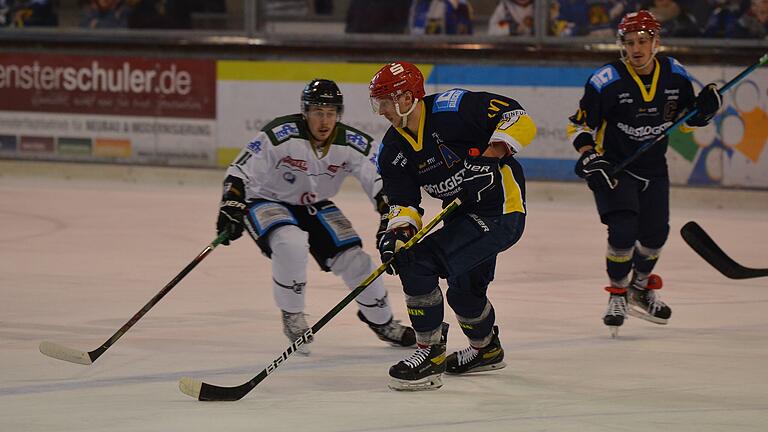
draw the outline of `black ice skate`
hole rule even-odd
[[[470,346],[460,351],[455,352],[448,356],[446,362],[446,373],[455,374],[471,373],[504,368],[507,365],[503,362],[504,352],[498,337],[499,331],[497,326],[493,326],[493,336],[490,344],[485,347],[478,349]]]
[[[446,344],[448,327],[448,323],[443,323],[440,342],[426,347],[419,346],[412,355],[392,366],[389,371],[390,379],[389,388],[400,391],[410,391],[433,390],[439,389],[442,385],[442,374],[446,368]]]
[[[408,347],[413,346],[416,342],[415,332],[411,327],[403,326],[399,320],[390,319],[390,321],[384,324],[374,324],[366,319],[362,312],[358,311],[357,315],[360,320],[366,323],[377,336],[381,340],[388,343],[393,346],[400,347]]]
[[[309,328],[305,318],[305,314],[303,312],[293,313],[282,311],[283,332],[292,343],[303,335]],[[302,344],[297,347],[296,352],[305,355],[309,355],[311,352],[306,344]],[[313,339],[309,339],[306,343],[311,343]]]
[[[625,319],[627,314],[627,288],[622,288],[609,286],[604,289],[610,293],[608,305],[606,312],[603,319],[604,324],[608,326],[612,337],[614,338],[618,336],[619,327],[623,325]]]
[[[657,324],[666,325],[671,315],[671,309],[663,302],[657,298],[655,291],[661,289],[663,285],[662,279],[657,274],[651,274],[648,278],[646,288],[642,288],[643,283],[635,278],[634,279],[628,290],[628,298],[630,307],[629,314],[635,317],[640,318]]]

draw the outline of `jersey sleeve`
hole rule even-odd
[[[584,93],[579,103],[579,108],[569,119],[569,123],[566,130],[568,139],[576,150],[585,146],[599,147],[602,137],[598,136],[601,129],[604,115],[606,109],[603,105],[601,95],[612,84],[620,79],[619,71],[611,64],[607,64],[598,69],[591,75],[584,88]]]
[[[350,172],[360,183],[373,204],[377,205],[375,198],[382,190],[382,180],[377,170],[376,163],[376,150],[379,146],[377,142],[371,140],[369,151],[367,154],[356,152],[352,152],[353,156],[350,162],[351,166]]]
[[[414,225],[417,229],[421,229],[421,215],[424,211],[420,208],[421,198],[420,187],[407,170],[408,160],[404,153],[396,147],[396,143],[387,138],[392,136],[388,132],[378,150],[377,167],[383,183],[383,193],[390,205],[389,228],[406,223]]]
[[[227,169],[226,174],[242,179],[245,185],[247,191],[249,185],[253,185],[259,181],[259,179],[267,175],[271,164],[270,157],[270,149],[273,145],[269,138],[265,132],[261,132],[243,148]]]
[[[460,107],[460,112],[465,119],[476,124],[481,130],[490,135],[489,143],[496,142],[504,142],[513,154],[520,152],[532,142],[537,132],[536,124],[522,106],[514,99],[501,95],[490,93],[469,93],[467,99]]]

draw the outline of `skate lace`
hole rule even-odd
[[[620,316],[626,316],[627,312],[627,305],[626,300],[623,296],[615,295],[611,295],[609,301],[607,310],[605,315]]]
[[[476,358],[480,351],[471,346],[468,347],[457,352],[457,359],[459,365],[463,365],[467,364]]]
[[[653,314],[658,311],[668,306],[662,301],[658,299],[653,291],[647,290],[645,293],[646,300],[648,304],[648,309],[649,313]]]
[[[418,348],[412,355],[407,358],[402,360],[405,364],[412,368],[416,367],[425,361],[429,356],[430,352],[430,348]]]

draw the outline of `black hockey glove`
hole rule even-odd
[[[459,197],[463,203],[476,203],[481,201],[483,197],[495,188],[494,180],[499,174],[499,159],[495,157],[473,156],[467,156],[464,160],[464,169],[463,180],[461,184],[461,190]]]
[[[722,104],[722,98],[715,83],[709,83],[698,94],[694,102],[694,108],[699,111],[685,122],[690,126],[699,127],[706,126],[709,122],[718,112]]]
[[[612,164],[606,160],[598,153],[594,150],[590,149],[581,154],[575,166],[575,174],[580,177],[587,180],[589,187],[593,190],[598,190],[607,187],[611,189],[616,188],[617,181],[611,178],[609,174],[612,170]]]
[[[397,265],[400,255],[399,251],[403,246],[415,233],[415,229],[410,225],[393,228],[384,232],[380,238],[378,246],[382,263],[390,262],[386,269],[386,273],[394,275],[398,273]]]
[[[228,236],[221,244],[226,245],[242,236],[243,228],[243,221],[246,209],[244,189],[244,184],[242,180],[233,176],[229,176],[225,179],[224,188],[224,193],[220,205],[219,213],[217,221],[217,235],[227,232]]]
[[[385,197],[381,191],[374,198],[376,205],[376,209],[380,216],[380,223],[378,229],[376,233],[376,244],[378,245],[383,235],[386,231],[389,221],[388,217],[389,213],[389,206]]]

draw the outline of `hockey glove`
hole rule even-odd
[[[709,83],[698,94],[694,102],[694,108],[697,109],[697,113],[687,120],[686,123],[691,126],[698,127],[706,126],[712,118],[716,115],[722,104],[722,98],[715,83]]]
[[[474,156],[467,156],[464,160],[464,177],[461,186],[461,190],[459,197],[463,203],[476,203],[481,201],[495,187],[494,180],[499,174],[499,159],[494,157]]]
[[[397,263],[400,254],[398,252],[416,232],[414,227],[410,225],[406,225],[393,228],[383,233],[379,240],[378,247],[382,263],[389,263],[386,269],[386,272],[393,275],[398,274]]]
[[[217,222],[217,235],[227,232],[228,236],[221,244],[226,245],[242,236],[243,228],[243,221],[246,209],[246,205],[244,201],[244,185],[241,179],[233,176],[228,176],[224,184],[224,192],[220,206]]]
[[[607,186],[611,189],[615,188],[618,182],[610,177],[609,173],[612,171],[612,164],[603,158],[603,156],[592,149],[590,149],[581,154],[575,166],[575,174],[584,179],[586,179],[590,189],[595,190],[601,189]]]

